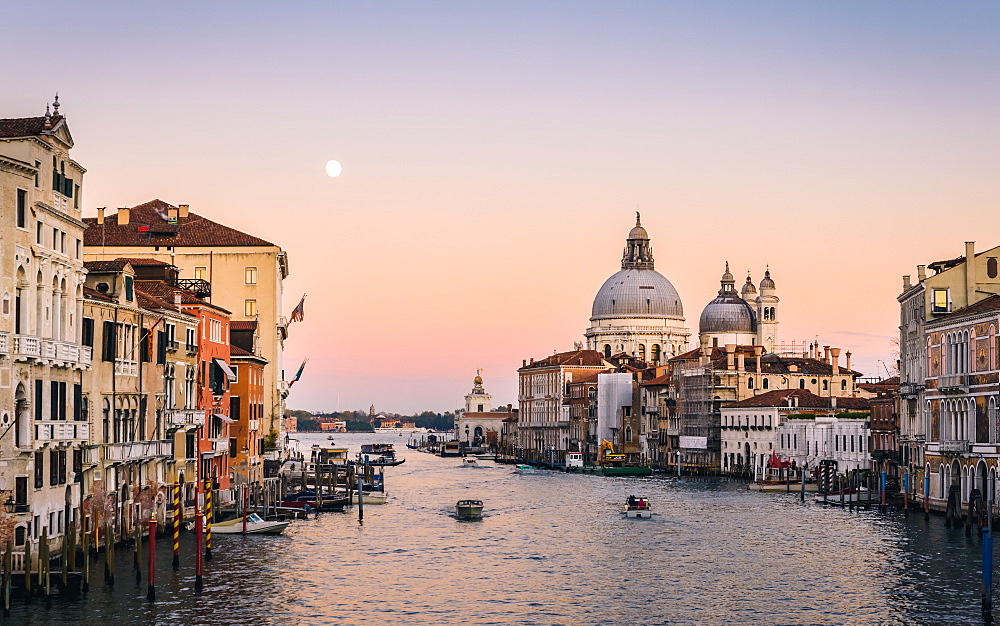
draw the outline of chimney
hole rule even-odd
[[[97,209],[97,219],[96,223],[103,226],[105,218],[105,210],[104,206]]]
[[[522,362],[522,368],[527,366],[527,361],[523,359]]]
[[[179,308],[181,307],[182,301],[182,297],[180,292],[174,292],[174,305]]]
[[[118,225],[128,225],[130,222],[130,208],[118,208],[117,219]]]
[[[851,371],[851,358],[852,354],[849,350],[845,354],[846,361],[845,364],[845,369],[849,371]]]
[[[178,208],[172,207],[168,207],[167,213],[168,217],[167,221],[170,223],[176,223],[178,218]]]
[[[741,352],[737,354],[737,371],[741,372],[745,370],[745,358],[744,353]]]
[[[809,358],[811,359],[816,358],[815,346],[815,342],[810,342],[809,345]]]
[[[917,265],[917,272],[918,282],[923,282],[926,278],[926,265]]]
[[[187,218],[189,215],[189,204],[181,204],[178,206],[179,214],[179,218]]]
[[[911,286],[911,281],[910,283],[911,278],[910,275],[905,275],[901,278],[903,278],[903,289],[906,290],[910,288]]]
[[[733,370],[734,368],[735,344],[726,344],[725,349],[727,357],[727,370]]]
[[[763,346],[754,346],[754,353],[756,361],[756,372],[759,374],[761,371],[761,361],[763,350]]]
[[[835,412],[837,408],[837,396],[831,396],[831,407]]]
[[[830,348],[831,362],[831,371],[833,375],[837,375],[840,373],[839,368],[839,357],[841,350],[840,348]]]
[[[966,299],[965,306],[969,306],[975,302],[976,281],[975,252],[974,242],[965,242],[965,252],[966,260],[965,264],[966,286]]]
[[[823,346],[824,349],[823,354],[823,361],[829,364],[831,363],[830,358],[830,346]]]

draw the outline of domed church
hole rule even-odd
[[[767,353],[774,353],[777,327],[776,310],[779,299],[775,294],[775,284],[767,269],[758,292],[749,274],[740,292],[736,292],[734,277],[727,262],[717,297],[706,306],[701,315],[699,323],[699,333],[702,346],[721,347],[728,344],[743,345],[761,345]]]
[[[690,330],[686,328],[682,305],[679,295],[669,280],[654,269],[653,255],[648,232],[642,227],[638,211],[636,224],[628,234],[620,271],[611,276],[602,286],[594,299],[590,326],[585,333],[588,349],[597,350],[607,357],[624,352],[652,364],[665,364],[668,359],[686,351]]]

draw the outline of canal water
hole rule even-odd
[[[482,461],[479,468],[461,468],[457,458],[441,458],[405,449],[406,436],[337,435],[337,443],[358,452],[362,443],[393,441],[407,462],[385,470],[389,504],[365,507],[363,524],[354,509],[293,523],[283,536],[214,536],[214,559],[206,564],[204,591],[195,595],[191,532],[182,537],[182,569],[172,573],[168,542],[159,542],[158,602],[146,602],[146,581],[135,583],[130,552],[119,549],[115,588],[104,586],[102,566],[94,569],[90,593],[79,599],[15,602],[9,623],[176,624],[474,623],[479,624],[676,624],[769,623],[788,624],[979,623],[980,539],[966,537],[962,529],[945,529],[942,517],[872,512],[851,512],[800,501],[797,495],[751,493],[741,483],[693,481],[669,477],[612,478],[541,471],[534,475],[516,475],[510,467]],[[625,520],[619,511],[628,494],[648,496],[657,514],[650,520]],[[455,501],[468,497],[485,501],[482,521],[463,521],[453,518]],[[315,443],[327,445],[326,436],[298,434],[304,449]]]

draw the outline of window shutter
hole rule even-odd
[[[157,364],[166,364],[166,345],[167,341],[166,334],[164,331],[157,331]]]
[[[230,417],[235,420],[240,420],[240,396],[230,396]]]
[[[67,396],[68,384],[65,382],[60,382],[58,391],[59,399],[59,415],[58,419],[65,421],[67,417],[67,410],[68,400]]]
[[[82,421],[86,418],[83,414],[83,408],[82,385],[78,384],[74,384],[74,389],[73,404],[74,408],[73,413],[73,417],[75,421]]]
[[[34,401],[35,405],[34,410],[35,420],[43,420],[43,382],[40,378],[35,381],[35,388]]]
[[[142,328],[141,332],[140,351],[140,362],[150,362],[151,345],[150,347],[151,338],[150,336],[152,331]]]
[[[110,321],[103,321],[103,343],[102,360],[107,361],[115,361],[115,351],[116,339],[115,335],[116,331],[114,322]]]

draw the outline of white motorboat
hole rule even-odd
[[[266,521],[254,512],[246,516],[246,523],[244,528],[244,522],[242,517],[222,522],[213,523],[211,527],[213,534],[281,534],[290,523],[286,521]]]
[[[362,503],[366,505],[376,505],[385,504],[387,501],[387,496],[384,492],[364,491],[362,497]],[[358,503],[358,492],[353,492],[351,501],[353,505]]]
[[[477,519],[482,517],[483,502],[479,500],[468,499],[458,501],[456,505],[456,513],[459,518],[468,519]]]
[[[629,496],[624,508],[624,512],[627,518],[652,518],[652,511],[650,507],[648,498],[642,497]]]
[[[462,461],[461,467],[467,467],[474,468],[479,466],[476,458],[472,457],[464,457]]]

